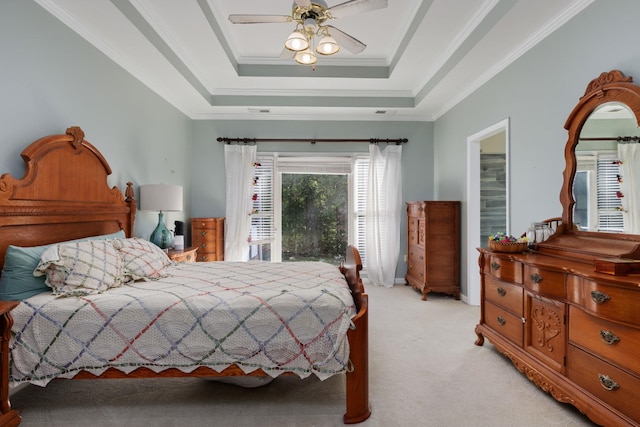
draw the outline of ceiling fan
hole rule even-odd
[[[350,15],[362,13],[387,7],[387,0],[351,0],[329,8],[324,0],[294,0],[293,8],[291,15],[268,15],[234,14],[229,15],[229,20],[235,24],[274,23],[295,22],[297,26],[284,43],[289,57],[292,53],[297,62],[304,65],[312,65],[316,63],[317,59],[312,49],[312,45],[316,36],[320,39],[315,48],[315,52],[325,56],[332,55],[338,52],[341,46],[355,54],[362,52],[367,46],[352,36],[330,25],[325,25],[326,21]]]

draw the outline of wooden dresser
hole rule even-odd
[[[407,203],[407,273],[405,277],[407,284],[422,292],[422,300],[427,300],[428,292],[439,292],[455,295],[455,299],[460,299],[460,201],[415,201]]]
[[[224,261],[224,218],[191,218],[191,234],[192,246],[197,248],[196,262],[217,261]]]
[[[522,372],[537,385],[550,393],[559,401],[571,403],[597,423],[604,425],[638,425],[640,421],[640,317],[640,278],[636,275],[619,277],[595,272],[592,264],[545,255],[541,253],[507,254],[491,252],[487,249],[479,249],[481,274],[481,319],[475,330],[478,336],[477,345],[482,345],[485,337]]]

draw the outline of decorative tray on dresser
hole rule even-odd
[[[535,384],[561,402],[570,403],[596,423],[607,426],[640,426],[640,275],[637,270],[640,260],[640,231],[597,232],[574,226],[573,209],[575,202],[572,189],[577,166],[575,145],[586,138],[579,136],[589,116],[603,104],[627,107],[637,124],[640,111],[640,87],[633,84],[630,78],[615,70],[593,80],[566,122],[569,137],[565,150],[566,165],[560,198],[563,208],[562,223],[549,239],[522,253],[499,253],[480,248],[479,264],[481,276],[481,319],[475,330],[478,337],[476,344],[481,345],[487,339]],[[616,135],[600,140],[618,139]]]

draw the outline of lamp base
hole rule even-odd
[[[158,217],[158,224],[150,236],[150,241],[156,245],[163,249],[167,249],[171,247],[173,243],[173,239],[171,233],[167,228],[164,223],[164,215],[162,211],[160,211]]]

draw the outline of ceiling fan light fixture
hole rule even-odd
[[[285,42],[285,47],[290,50],[295,52],[299,52],[309,48],[309,42],[306,37],[302,32],[296,30],[290,34]]]
[[[316,63],[317,62],[317,58],[312,51],[308,48],[304,50],[297,52],[294,56],[295,61],[303,65],[312,65]]]
[[[322,55],[332,55],[336,53],[340,50],[340,47],[335,40],[331,36],[327,35],[321,39],[316,48],[316,52]]]

